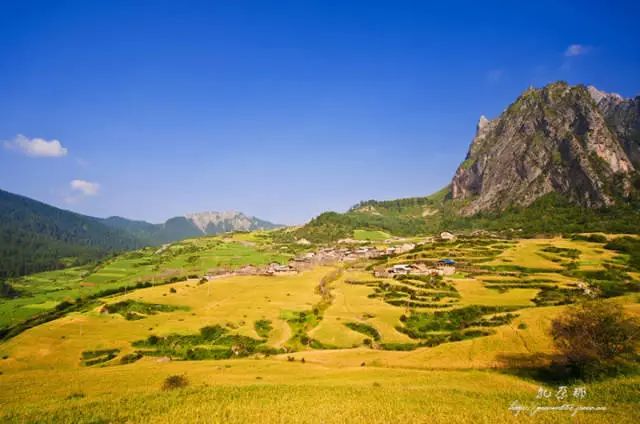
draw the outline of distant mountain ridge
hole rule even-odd
[[[187,238],[233,231],[248,231],[277,228],[279,225],[237,212],[207,212],[172,218],[161,224],[153,224],[143,221],[130,220],[122,217],[96,218],[57,208],[26,197],[0,190],[0,278],[11,277],[78,264],[97,259],[113,252],[134,249],[149,245],[157,245]]]
[[[193,223],[197,228],[201,230],[203,234],[216,234],[221,232],[236,231],[248,231],[272,229],[277,228],[282,226],[251,216],[248,216],[240,212],[234,211],[217,212],[213,211],[194,213],[186,215],[185,218]]]
[[[127,231],[149,244],[157,244],[170,242],[182,239],[207,235],[213,235],[236,231],[249,231],[275,229],[282,226],[252,216],[248,216],[240,212],[232,211],[221,212],[207,211],[170,218],[163,224],[153,224],[143,221],[134,221],[119,217],[110,217],[101,221],[107,226]]]

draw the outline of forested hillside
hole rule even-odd
[[[513,206],[503,211],[495,211],[483,212],[470,216],[461,215],[458,211],[463,203],[446,199],[440,202],[433,202],[433,196],[377,202],[373,201],[361,202],[346,213],[327,212],[320,215],[301,228],[283,235],[296,238],[303,238],[315,242],[327,242],[351,237],[355,229],[382,230],[398,236],[409,236],[436,233],[442,231],[471,231],[479,229],[493,231],[512,231],[518,235],[551,234],[569,234],[579,232],[587,232],[636,233],[640,231],[637,224],[640,220],[640,204],[636,201],[604,208],[593,209],[576,205],[559,194],[551,193],[540,198],[528,206]]]
[[[79,264],[102,257],[112,252],[140,247],[144,244],[134,236],[118,229],[107,227],[94,218],[53,207],[31,199],[0,190],[0,278],[12,277],[45,270],[61,268],[71,264]]]
[[[40,271],[56,269],[71,265],[77,265],[101,258],[110,253],[152,245],[158,245],[189,238],[234,231],[244,231],[276,228],[278,225],[237,212],[210,212],[174,217],[161,224],[155,224],[118,217],[102,218],[91,217],[60,209],[32,199],[0,190],[0,278],[14,277]]]

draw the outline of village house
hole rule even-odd
[[[298,273],[298,271],[289,265],[282,265],[278,263],[270,263],[265,271],[265,275],[273,276],[276,275],[293,275]]]
[[[454,260],[450,259],[446,258],[448,259],[441,259],[437,264],[437,269],[441,271],[443,275],[447,276],[455,274],[456,269],[455,266],[456,262]]]
[[[433,269],[422,263],[414,263],[416,264],[411,264],[411,274],[420,275],[428,275],[432,274]]]
[[[406,253],[412,250],[416,247],[416,245],[412,243],[405,243],[399,246],[394,246],[386,248],[384,251],[380,251],[379,255],[381,256],[382,254],[391,255],[396,255]]]
[[[444,241],[450,241],[455,240],[456,236],[449,232],[445,231],[440,233],[440,239]]]
[[[383,267],[375,267],[373,273],[374,277],[379,278],[388,278],[391,276],[387,270]]]
[[[260,273],[260,271],[258,267],[253,265],[246,265],[236,270],[235,273],[237,275],[256,275]]]
[[[443,259],[433,266],[429,266],[423,263],[401,264],[397,264],[387,268],[379,267],[374,268],[373,275],[378,278],[391,278],[397,275],[432,275],[447,276],[455,274],[455,261],[448,259]]]
[[[388,271],[390,274],[397,275],[405,275],[410,273],[412,269],[412,265],[402,264],[396,264],[391,267]]]
[[[416,247],[416,245],[412,243],[405,243],[400,246],[396,247],[395,253],[398,254],[406,253],[412,250]]]

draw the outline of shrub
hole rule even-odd
[[[255,320],[254,327],[256,331],[256,332],[260,337],[264,338],[268,338],[268,337],[270,333],[273,328],[270,320],[261,319],[256,321]]]
[[[137,361],[143,357],[142,353],[137,352],[125,355],[120,359],[120,363],[123,364],[129,364]]]
[[[15,289],[12,285],[7,282],[4,281],[0,281],[0,298],[7,298],[9,299],[19,297],[20,294],[18,290]]]
[[[119,314],[128,320],[137,320],[146,318],[149,315],[154,315],[160,312],[170,312],[180,310],[187,310],[188,308],[180,306],[161,304],[157,304],[141,302],[129,299],[119,302],[105,305],[104,310],[110,314]]]
[[[173,375],[167,377],[164,381],[162,386],[162,390],[166,391],[171,390],[178,389],[186,387],[189,383],[187,377],[184,375]]]
[[[359,332],[369,337],[364,340],[369,340],[369,346],[371,343],[371,339],[378,341],[381,339],[379,332],[373,327],[367,324],[354,322],[347,322],[349,323],[344,323],[344,325],[354,331]]]
[[[84,393],[80,392],[75,392],[73,393],[72,393],[66,397],[66,401],[67,400],[81,399],[87,396]]]
[[[583,235],[577,234],[570,237],[574,240],[580,240],[598,243],[605,243],[607,242],[607,238],[605,235],[596,233],[597,234]]]
[[[640,270],[640,240],[632,237],[624,236],[626,237],[619,237],[615,239],[608,243],[604,246],[606,249],[613,250],[625,253],[629,255],[628,263],[630,267],[636,270]]]
[[[83,350],[81,359],[84,366],[90,366],[107,362],[111,360],[116,357],[119,352],[119,349],[102,349],[104,350],[84,351]]]
[[[598,301],[592,301],[569,307],[566,312],[553,321],[551,331],[554,342],[564,357],[564,361],[573,375],[583,378],[592,378],[619,371],[624,369],[636,359],[635,349],[640,337],[640,323],[637,318],[625,316],[623,308],[619,305]]]

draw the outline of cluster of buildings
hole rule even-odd
[[[309,252],[299,255],[285,264],[275,263],[271,263],[265,266],[247,265],[235,270],[228,270],[220,269],[207,273],[204,278],[210,280],[231,276],[244,275],[263,275],[267,276],[282,275],[292,275],[311,268],[318,265],[327,265],[338,262],[352,262],[364,259],[373,259],[388,255],[395,255],[408,252],[415,248],[415,244],[411,243],[406,243],[401,245],[382,249],[370,246],[348,247],[339,247],[323,248],[316,252]]]
[[[406,275],[410,274],[415,275],[430,275],[449,276],[454,274],[456,270],[455,261],[451,259],[442,259],[434,265],[429,265],[422,263],[400,264],[395,264],[390,267],[383,269],[378,269],[374,270],[374,276],[378,278],[390,278],[399,275]]]
[[[378,249],[375,247],[364,246],[360,247],[350,248],[345,247],[339,248],[323,248],[316,252],[311,252],[298,256],[289,263],[295,267],[304,269],[312,265],[323,265],[338,262],[351,262],[363,259],[370,259],[379,257],[385,255],[387,251]]]
[[[385,256],[400,255],[411,251],[416,248],[416,243],[405,243],[381,248],[373,246],[362,246],[365,242],[348,239],[340,241],[336,247],[323,248],[315,252],[308,252],[297,256],[291,260],[287,264],[273,263],[263,266],[248,265],[234,270],[217,270],[207,273],[204,278],[208,280],[237,275],[264,275],[268,276],[281,275],[293,275],[318,265],[327,265],[338,262],[354,262],[359,260],[379,258]],[[431,266],[422,263],[402,264],[397,264],[385,269],[380,269],[373,272],[376,277],[390,277],[409,274],[420,275],[451,275],[455,273],[455,262],[450,259],[444,259]],[[444,232],[440,234],[440,240],[454,240],[455,236],[449,232]],[[299,239],[296,244],[304,245],[311,244],[306,239]],[[423,244],[434,240],[430,239],[417,244]]]

